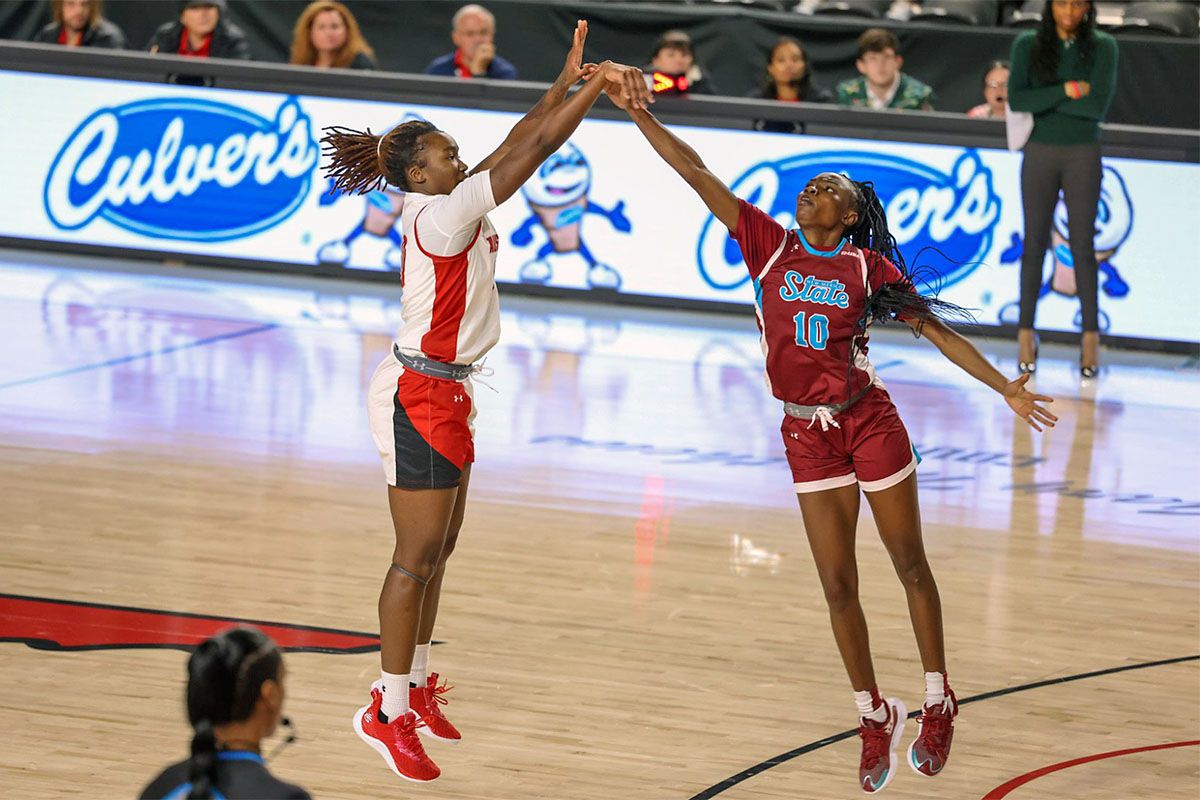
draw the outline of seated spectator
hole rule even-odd
[[[776,100],[782,102],[829,102],[833,99],[831,93],[815,84],[807,55],[800,42],[792,37],[781,37],[769,52],[766,70],[767,75],[764,85],[750,94],[751,97]],[[784,133],[804,133],[803,123],[775,120],[756,120],[754,126],[755,130]]]
[[[1008,80],[1010,72],[1009,65],[1006,61],[997,60],[990,63],[983,75],[983,93],[985,102],[972,108],[968,112],[969,118],[984,119],[1004,119],[1006,114]]]
[[[285,670],[281,652],[275,642],[254,627],[234,627],[200,643],[188,659],[185,704],[192,731],[190,758],[167,766],[140,794],[142,800],[178,799],[189,797],[240,799],[245,798],[290,798],[301,800],[311,797],[303,788],[278,780],[268,769],[261,754],[262,741],[274,733],[280,723],[290,728],[291,722],[282,716]]]
[[[363,37],[356,19],[346,6],[333,0],[317,0],[308,5],[297,21],[294,31],[290,59],[290,64],[327,68],[331,67],[367,70],[375,70],[374,53]]]
[[[42,28],[33,38],[34,42],[98,48],[121,49],[125,48],[125,37],[120,28],[102,16],[102,0],[51,0],[53,22]]]
[[[493,14],[481,5],[472,4],[460,8],[453,17],[452,32],[452,41],[456,49],[452,52],[433,60],[424,70],[425,74],[468,78],[485,78],[512,80],[518,80],[518,72],[510,62],[497,54],[494,42],[495,30],[495,19]]]
[[[643,69],[653,94],[667,96],[679,96],[691,94],[715,94],[714,89],[699,66],[695,63],[691,39],[686,32],[679,30],[669,30],[660,36],[653,51],[649,65]]]
[[[152,53],[176,54],[185,56],[242,59],[251,59],[249,46],[244,33],[236,26],[225,20],[226,0],[184,0],[180,5],[179,19],[162,25],[156,30],[146,49]]]
[[[900,71],[904,61],[899,52],[899,40],[890,30],[872,28],[863,32],[858,39],[858,58],[855,64],[862,77],[843,81],[837,87],[837,101],[839,105],[880,109],[932,110],[935,98],[933,88]]]

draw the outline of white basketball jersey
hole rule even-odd
[[[449,195],[406,194],[402,215],[403,246],[401,327],[396,342],[402,351],[447,363],[470,364],[482,358],[498,341],[500,330],[498,295],[495,283],[495,269],[499,237],[485,214],[495,207],[488,171],[464,179]]]

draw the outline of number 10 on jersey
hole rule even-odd
[[[817,350],[825,350],[828,338],[828,317],[821,314],[808,315],[807,312],[800,312],[794,318],[796,326],[796,345],[809,348]]]

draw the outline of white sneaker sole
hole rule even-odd
[[[863,793],[873,794],[881,792],[890,784],[895,777],[897,769],[897,749],[904,732],[907,715],[907,710],[905,706],[899,699],[889,698],[885,701],[896,710],[897,719],[889,745],[889,768],[882,784],[873,790],[869,791],[863,787]]]
[[[408,781],[418,783],[425,783],[432,781],[418,779],[405,775],[398,770],[386,746],[374,738],[365,733],[361,724],[362,715],[371,707],[367,705],[357,711],[352,721],[353,727],[358,736],[380,754],[390,769],[398,776]]]

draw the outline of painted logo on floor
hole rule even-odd
[[[824,172],[846,173],[856,181],[872,181],[886,211],[891,232],[911,264],[929,268],[937,274],[937,289],[959,282],[978,268],[989,250],[1001,209],[992,174],[974,150],[965,150],[947,173],[915,161],[882,153],[822,151],[759,164],[750,168],[730,187],[737,196],[770,213],[784,228],[793,229],[796,197],[812,177]],[[715,217],[709,216],[702,229],[697,252],[700,274],[714,289],[735,290],[749,279],[737,244]]]
[[[272,638],[283,650],[288,652],[361,653],[379,650],[379,640],[376,634],[292,624],[129,607],[0,593],[0,642],[21,642],[34,649],[64,651],[161,648],[189,651],[208,638],[234,625],[253,625]]]
[[[196,98],[166,98],[140,101],[94,111],[67,139],[52,162],[44,188],[44,204],[50,221],[61,230],[78,230],[100,216],[120,228],[152,238],[199,241],[221,241],[243,237],[271,228],[292,215],[307,196],[318,154],[310,120],[295,97],[287,97],[270,120],[238,106]]]

